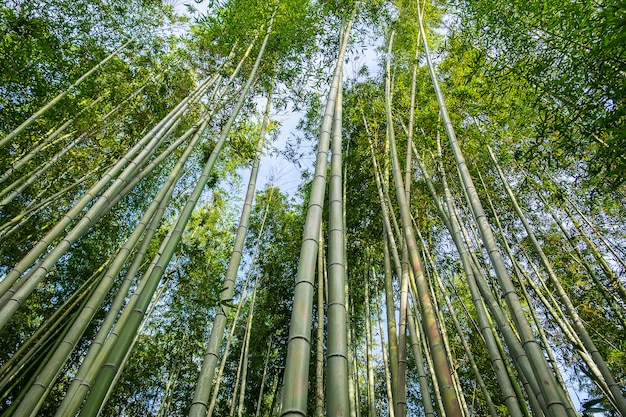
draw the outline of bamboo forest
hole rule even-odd
[[[626,417],[626,0],[107,0],[7,0],[0,4],[0,416],[376,417],[498,417]]]

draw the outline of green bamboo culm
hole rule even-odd
[[[97,380],[80,414],[86,416],[94,415],[101,408],[104,397],[128,348],[141,321],[144,312],[151,299],[163,273],[172,256],[181,237],[185,226],[209,178],[214,165],[225,143],[231,128],[248,95],[259,68],[271,29],[271,21],[270,26],[262,44],[256,61],[229,119],[223,129],[196,185],[169,236],[165,239],[160,250],[161,255],[154,262],[154,267],[149,270],[146,279],[146,284],[138,297],[132,312],[124,313],[117,325],[114,334],[119,332],[119,336],[115,342],[105,344],[101,352],[101,358],[107,358],[100,370],[94,370],[82,384],[85,388],[78,394],[73,407],[80,406],[80,399],[92,382]],[[120,323],[125,316],[125,323]]]
[[[576,309],[559,280],[540,244],[505,176],[491,147],[488,147],[489,154],[494,162],[498,174],[518,216],[522,222],[532,246],[539,257],[540,261],[547,273],[551,284],[555,288],[573,323],[574,328],[601,373],[604,380],[609,388],[613,403],[617,409],[622,415],[626,415],[626,400],[606,363],[588,333]]]
[[[194,396],[189,413],[190,417],[206,415],[214,376],[229,311],[228,302],[233,298],[235,280],[240,263],[251,211],[259,168],[260,160],[263,150],[263,146],[269,122],[269,114],[271,106],[271,91],[268,96],[259,139],[257,144],[256,153],[249,179],[248,186],[233,249],[228,268],[223,284],[223,290],[220,297],[221,302],[214,321],[202,366],[196,385]]]
[[[320,131],[315,169],[306,218],[295,286],[293,306],[290,324],[284,379],[284,386],[281,417],[307,416],[308,377],[311,343],[310,339],[316,262],[319,246],[318,240],[323,210],[331,130],[333,122],[345,54],[352,24],[359,3],[357,2],[346,28],[339,52]],[[350,408],[340,410],[340,412],[348,412]],[[346,416],[349,414],[336,414]]]
[[[540,381],[541,394],[544,398],[548,415],[556,417],[563,417],[577,415],[572,409],[568,410],[562,399],[567,393],[562,392],[549,368],[540,346],[536,340],[524,312],[512,281],[508,273],[483,209],[469,172],[462,152],[456,138],[443,96],[438,84],[434,66],[430,57],[430,53],[422,19],[420,17],[419,22],[429,71],[446,132],[465,188],[468,194],[470,201],[483,242],[487,249],[508,306],[523,343],[524,349],[527,353],[534,372]]]
[[[407,246],[410,265],[416,281],[418,295],[422,312],[423,327],[428,340],[435,368],[435,376],[441,388],[443,404],[448,417],[462,417],[460,405],[454,389],[451,373],[442,342],[442,337],[438,327],[434,311],[428,283],[423,273],[423,269],[419,255],[416,238],[412,226],[411,214],[406,197],[395,141],[393,126],[393,118],[391,112],[391,73],[390,68],[391,48],[393,40],[393,31],[390,37],[387,61],[387,67],[385,85],[385,102],[387,126],[387,136],[389,145],[396,196],[400,210],[403,236]]]
[[[346,257],[344,249],[345,231],[343,216],[342,149],[342,74],[340,76],[335,107],[335,118],[333,128],[331,166],[330,170],[329,193],[328,252],[328,296],[327,313],[328,319],[326,372],[327,376],[326,388],[327,410],[329,415],[347,416],[349,412],[348,362],[347,323],[347,311],[345,303],[346,269]]]

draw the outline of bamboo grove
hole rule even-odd
[[[222,0],[174,6],[158,1],[13,1],[0,6],[0,313],[0,413],[4,416],[336,416],[565,417],[601,415],[626,417],[626,179],[624,1],[555,2],[324,0]],[[270,167],[278,161],[289,164],[299,184],[297,191],[280,188],[286,177]],[[280,126],[286,115],[301,119],[296,130]]]

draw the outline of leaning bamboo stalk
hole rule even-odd
[[[229,416],[234,416],[237,403],[238,394],[240,387],[241,376],[243,369],[243,364],[245,359],[246,351],[246,344],[248,339],[249,333],[248,325],[249,313],[245,322],[244,333],[242,343],[240,349],[238,363],[237,367],[237,371],[235,375],[235,381],[234,386],[232,390],[230,402]],[[245,385],[241,388],[245,391]]]
[[[263,119],[255,153],[255,157],[251,171],[243,207],[232,253],[222,287],[223,291],[220,295],[220,299],[226,302],[233,298],[235,280],[241,260],[243,248],[256,187],[260,161],[263,151],[263,146],[269,123],[269,117],[271,106],[271,91],[268,96]],[[188,416],[198,416],[207,412],[207,401],[210,395],[212,385],[227,318],[229,308],[227,304],[222,303],[219,308],[214,319],[202,366],[195,389],[194,397]]]
[[[247,292],[248,285],[253,272],[253,267],[255,262],[258,249],[258,242],[256,243],[252,260],[241,291],[242,296],[235,311],[226,343],[215,379],[215,382],[212,387],[212,393],[206,416],[208,417],[212,417],[220,387],[227,360],[229,357],[230,349],[234,336],[240,316],[241,310],[244,304],[244,296]],[[263,224],[261,228],[263,230]],[[263,222],[264,225],[265,218]]]
[[[82,134],[69,143],[69,144],[52,157],[41,167],[37,170],[33,172],[23,181],[24,178],[19,179],[8,187],[0,191],[0,196],[5,196],[0,202],[0,208],[4,207],[19,195],[28,187],[37,181],[41,176],[47,172],[49,168],[53,165],[69,152],[87,136],[86,134]],[[13,189],[13,184],[18,185]]]
[[[570,220],[600,266],[613,288],[619,295],[621,307],[622,306],[626,305],[626,288],[615,272],[607,262],[597,246],[590,238],[582,227],[579,221],[575,219],[573,213],[564,203],[562,207],[567,214]]]
[[[451,318],[458,337],[460,339],[476,380],[483,394],[486,405],[490,416],[497,417],[498,415],[489,392],[478,368],[464,332],[457,318],[457,314],[442,282],[441,279],[437,273],[433,273],[433,274],[449,312],[449,317]],[[432,266],[432,258],[429,254],[429,260]]]
[[[23,299],[29,295],[36,286],[47,274],[47,270],[64,254],[66,250],[86,232],[108,204],[108,199],[117,194],[135,172],[138,165],[153,151],[160,138],[159,133],[165,133],[182,115],[192,97],[196,97],[207,86],[204,82],[201,87],[195,93],[183,100],[156,126],[138,142],[95,184],[78,201],[62,218],[29,252],[5,277],[0,283],[0,291],[1,301],[0,328],[4,327],[13,313],[17,310]],[[49,246],[63,234],[67,226],[80,215],[83,210],[105,187],[117,174],[121,174],[96,201],[60,243],[39,262],[36,267],[32,267]],[[24,289],[21,284],[19,289],[12,290],[12,285],[28,270],[24,278],[29,283]]]
[[[393,277],[391,263],[391,256],[393,256],[396,274],[399,278],[402,274],[401,265],[390,219],[390,214],[394,213],[389,208],[390,204],[390,200],[383,190],[386,188],[382,179],[373,144],[371,139],[367,121],[363,113],[362,115],[363,120],[367,135],[372,161],[374,173],[381,209],[383,224],[384,265],[385,277],[384,285],[385,295],[385,304],[387,319],[387,327],[389,343],[389,365],[391,377],[392,395],[392,406],[396,408],[396,401],[394,401],[397,390],[398,360],[398,348],[397,327],[395,315],[395,305],[393,289]],[[396,233],[400,238],[400,232]],[[394,227],[397,227],[394,221]]]
[[[111,382],[115,374],[115,370],[119,365],[123,352],[127,350],[130,342],[143,316],[145,309],[157,287],[164,270],[169,263],[182,236],[183,231],[199,198],[209,179],[216,161],[227,139],[235,120],[248,97],[248,93],[256,77],[272,27],[273,19],[270,23],[253,68],[246,82],[245,86],[208,159],[193,191],[188,199],[171,231],[171,236],[163,241],[158,258],[154,262],[155,267],[146,278],[146,285],[138,295],[136,305],[132,311],[125,309],[127,324],[121,317],[117,324],[123,326],[123,331],[117,339],[111,343],[107,343],[103,348],[102,357],[108,357],[99,373],[97,370],[90,375],[92,379],[97,375],[97,379],[80,415],[88,415],[99,407],[103,399],[103,393]]]
[[[607,239],[597,226],[594,225],[590,220],[580,209],[572,200],[566,197],[566,203],[570,204],[587,225],[596,235],[613,255],[614,259],[621,264],[623,269],[626,270],[626,261],[623,257],[619,255],[614,247]]]
[[[23,211],[12,218],[7,222],[0,226],[0,239],[5,240],[14,233],[34,216],[50,205],[59,197],[68,192],[72,189],[84,183],[88,179],[94,176],[98,173],[98,170],[94,170],[89,172],[72,183],[41,201],[35,203],[35,201],[31,202]]]
[[[67,137],[66,135],[60,136],[60,134],[73,122],[73,118],[64,123],[54,131],[44,140],[43,140],[17,161],[11,164],[11,165],[0,177],[0,184],[4,182],[33,158],[42,150],[47,146],[51,146],[57,143]]]
[[[431,60],[423,23],[419,17],[419,24],[431,80],[436,96],[446,132],[465,188],[470,198],[469,202],[474,211],[476,221],[479,227],[482,239],[488,252],[506,301],[516,326],[522,338],[523,346],[529,357],[533,372],[540,381],[540,394],[543,398],[548,414],[555,417],[564,417],[577,414],[563,403],[562,398],[568,393],[563,393],[548,365],[540,346],[535,338],[524,312],[512,281],[506,268],[475,188],[462,152],[455,135],[451,120],[448,114],[444,98],[438,83],[434,65]]]
[[[191,131],[196,132],[192,140],[155,197],[123,247],[118,252],[93,295],[81,313],[76,323],[70,330],[60,349],[58,349],[38,378],[38,382],[26,398],[39,398],[43,396],[42,390],[48,391],[48,387],[54,380],[59,370],[64,364],[114,283],[126,260],[130,255],[132,250],[145,232],[144,241],[146,246],[160,221],[170,199],[181,172],[188,158],[194,149],[208,123],[208,118],[202,122],[201,126],[192,128]],[[108,332],[109,325],[119,309],[116,304],[121,303],[127,291],[127,285],[122,284],[120,290],[122,295],[115,300],[99,333]],[[27,402],[21,408],[28,409],[34,402]],[[136,257],[135,264],[139,263],[144,256]],[[136,256],[146,252],[143,252],[139,250]],[[130,280],[126,281],[130,286]]]
[[[55,312],[52,316],[45,321],[19,348],[0,369],[0,389],[4,389],[13,380],[19,379],[28,363],[36,362],[39,363],[38,354],[40,357],[43,351],[46,354],[49,341],[58,339],[58,334],[72,322],[68,318],[73,316],[75,322],[77,307],[84,303],[84,299],[92,293],[95,286],[102,277],[102,273],[109,262],[107,261],[98,268]]]
[[[541,413],[548,414],[547,407],[545,400],[540,393],[540,386],[529,359],[518,338],[498,301],[492,293],[487,279],[484,275],[479,266],[478,260],[474,254],[470,253],[472,264],[473,274],[482,298],[497,324],[497,328],[503,336],[517,370],[519,378],[525,390],[533,412],[538,414]],[[464,224],[457,220],[467,245],[470,246],[469,235]]]
[[[147,154],[143,155],[142,160],[136,161],[127,167],[122,174],[123,178],[118,178],[92,206],[78,223],[53,250],[44,256],[31,270],[15,283],[0,300],[2,304],[2,311],[8,311],[7,320],[43,279],[47,276],[47,272],[69,248],[73,244],[81,237],[107,212],[135,187],[137,183],[150,172],[145,168],[150,167],[150,171],[156,166],[156,162],[160,162],[180,144],[184,141],[196,130],[195,125],[176,141],[161,155],[141,170],[139,170],[147,158],[155,151],[157,146],[163,141],[165,137],[157,138],[157,143],[153,143],[151,148],[146,148]],[[0,320],[0,326],[7,324]],[[170,126],[166,132],[174,128]]]
[[[538,241],[507,180],[491,148],[489,147],[489,153],[495,165],[501,180],[518,216],[522,222],[533,247],[538,255],[541,262],[547,272],[551,283],[555,288],[570,317],[573,321],[573,325],[577,333],[580,337],[585,347],[595,362],[611,392],[613,402],[622,415],[626,415],[626,399],[623,395],[620,387],[615,380],[609,368],[589,335],[580,318],[576,309],[561,284],[553,269],[551,264]],[[616,289],[623,288],[623,286],[617,286]]]
[[[572,249],[576,253],[569,255],[585,269],[595,284],[597,289],[599,290],[611,308],[613,313],[617,315],[626,329],[626,319],[624,316],[626,310],[618,296],[614,291],[610,291],[606,286],[604,282],[601,281],[596,272],[589,263],[585,261],[585,257],[571,235],[566,229],[561,220],[547,202],[544,196],[538,193],[538,196],[542,202],[544,207],[549,213]]]

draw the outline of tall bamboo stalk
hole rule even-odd
[[[422,314],[423,324],[436,370],[435,375],[440,385],[443,402],[448,417],[461,417],[459,401],[454,390],[450,369],[442,343],[441,334],[439,330],[433,308],[428,284],[424,276],[415,236],[412,225],[411,217],[399,164],[393,128],[393,118],[391,112],[391,90],[390,67],[391,50],[393,35],[390,39],[387,61],[386,89],[385,98],[386,106],[387,134],[391,156],[393,175],[396,192],[396,196],[400,210],[403,235],[407,245],[411,267],[415,277]]]
[[[241,417],[243,416],[244,402],[247,380],[248,356],[251,333],[252,333],[252,326],[254,315],[255,300],[259,282],[259,276],[255,283],[249,310],[246,333],[246,337],[243,352],[244,358],[242,366],[241,386],[238,403],[237,416]],[[236,392],[232,394],[235,396]]]
[[[375,300],[376,306],[375,305],[377,316],[378,316],[379,334],[381,342],[381,348],[384,367],[385,377],[385,383],[387,398],[387,405],[388,413],[389,417],[395,417],[392,390],[390,370],[389,364],[387,356],[387,349],[385,349],[385,345],[384,332],[382,321],[382,313],[377,300]]]
[[[593,342],[580,318],[576,309],[561,284],[553,269],[551,264],[538,241],[507,180],[491,148],[489,147],[489,153],[495,164],[498,173],[508,195],[518,216],[522,222],[532,245],[547,273],[551,283],[556,290],[569,315],[573,321],[574,328],[599,369],[610,390],[613,401],[621,414],[626,416],[626,400],[623,395],[620,387],[616,382],[605,361]]]
[[[98,378],[81,413],[86,416],[100,408],[104,395],[115,375],[120,362],[134,336],[145,310],[157,287],[164,270],[172,257],[187,222],[210,176],[211,172],[219,154],[225,143],[231,128],[239,112],[243,105],[258,70],[269,35],[269,29],[250,75],[247,80],[243,91],[226,123],[194,189],[182,210],[174,226],[162,244],[156,257],[144,278],[143,282],[136,291],[135,304],[132,310],[126,309],[120,318],[113,333],[107,341],[99,354],[99,363],[104,365],[100,371],[100,365],[92,366],[72,400],[73,413],[78,408],[91,384],[97,376]]]
[[[324,293],[326,277],[326,271],[324,267],[324,254],[323,231],[320,227],[319,239],[320,245],[320,250],[318,251],[317,270],[317,323],[316,358],[316,410],[315,412],[318,417],[324,417],[324,316]]]
[[[316,258],[319,248],[318,237],[321,221],[326,183],[326,171],[331,128],[343,66],[344,57],[356,9],[356,5],[352,17],[348,23],[341,45],[326,106],[319,137],[316,165],[307,212],[294,292],[293,308],[291,317],[284,376],[285,386],[283,396],[281,416],[293,417],[306,415],[308,392],[308,371],[310,359],[310,348],[311,320]]]
[[[522,339],[524,349],[527,353],[534,372],[540,382],[540,392],[549,414],[555,417],[563,417],[571,415],[561,399],[568,394],[563,393],[548,365],[540,346],[537,342],[522,308],[520,301],[502,258],[471,177],[462,152],[455,135],[451,120],[448,114],[443,95],[439,86],[434,66],[432,62],[423,24],[420,17],[419,22],[423,40],[424,50],[432,82],[445,128],[464,187],[470,198],[470,203],[476,217],[482,239],[487,250],[501,287],[503,295],[512,314],[513,319]]]
[[[376,404],[375,391],[374,368],[372,353],[372,337],[370,305],[369,289],[370,277],[368,269],[364,271],[365,280],[364,278],[365,297],[364,301],[365,307],[365,320],[366,352],[367,380],[367,391],[368,413],[368,417],[376,417]]]
[[[345,287],[346,287],[345,227],[343,217],[342,144],[342,73],[339,73],[339,81],[334,112],[333,134],[332,139],[329,187],[328,256],[328,295],[327,312],[328,322],[326,372],[327,376],[326,389],[327,408],[329,415],[346,416],[350,409],[348,387],[348,347],[347,335],[348,329]],[[346,37],[343,41],[348,42]]]
[[[255,153],[255,159],[252,166],[243,207],[232,253],[224,280],[220,297],[221,303],[215,316],[201,370],[195,388],[194,396],[189,413],[190,417],[198,416],[206,414],[207,408],[207,402],[210,394],[218,358],[219,351],[221,346],[229,309],[227,302],[233,298],[235,280],[240,263],[254,197],[261,156],[269,123],[271,104],[271,91],[266,104],[260,134]]]

